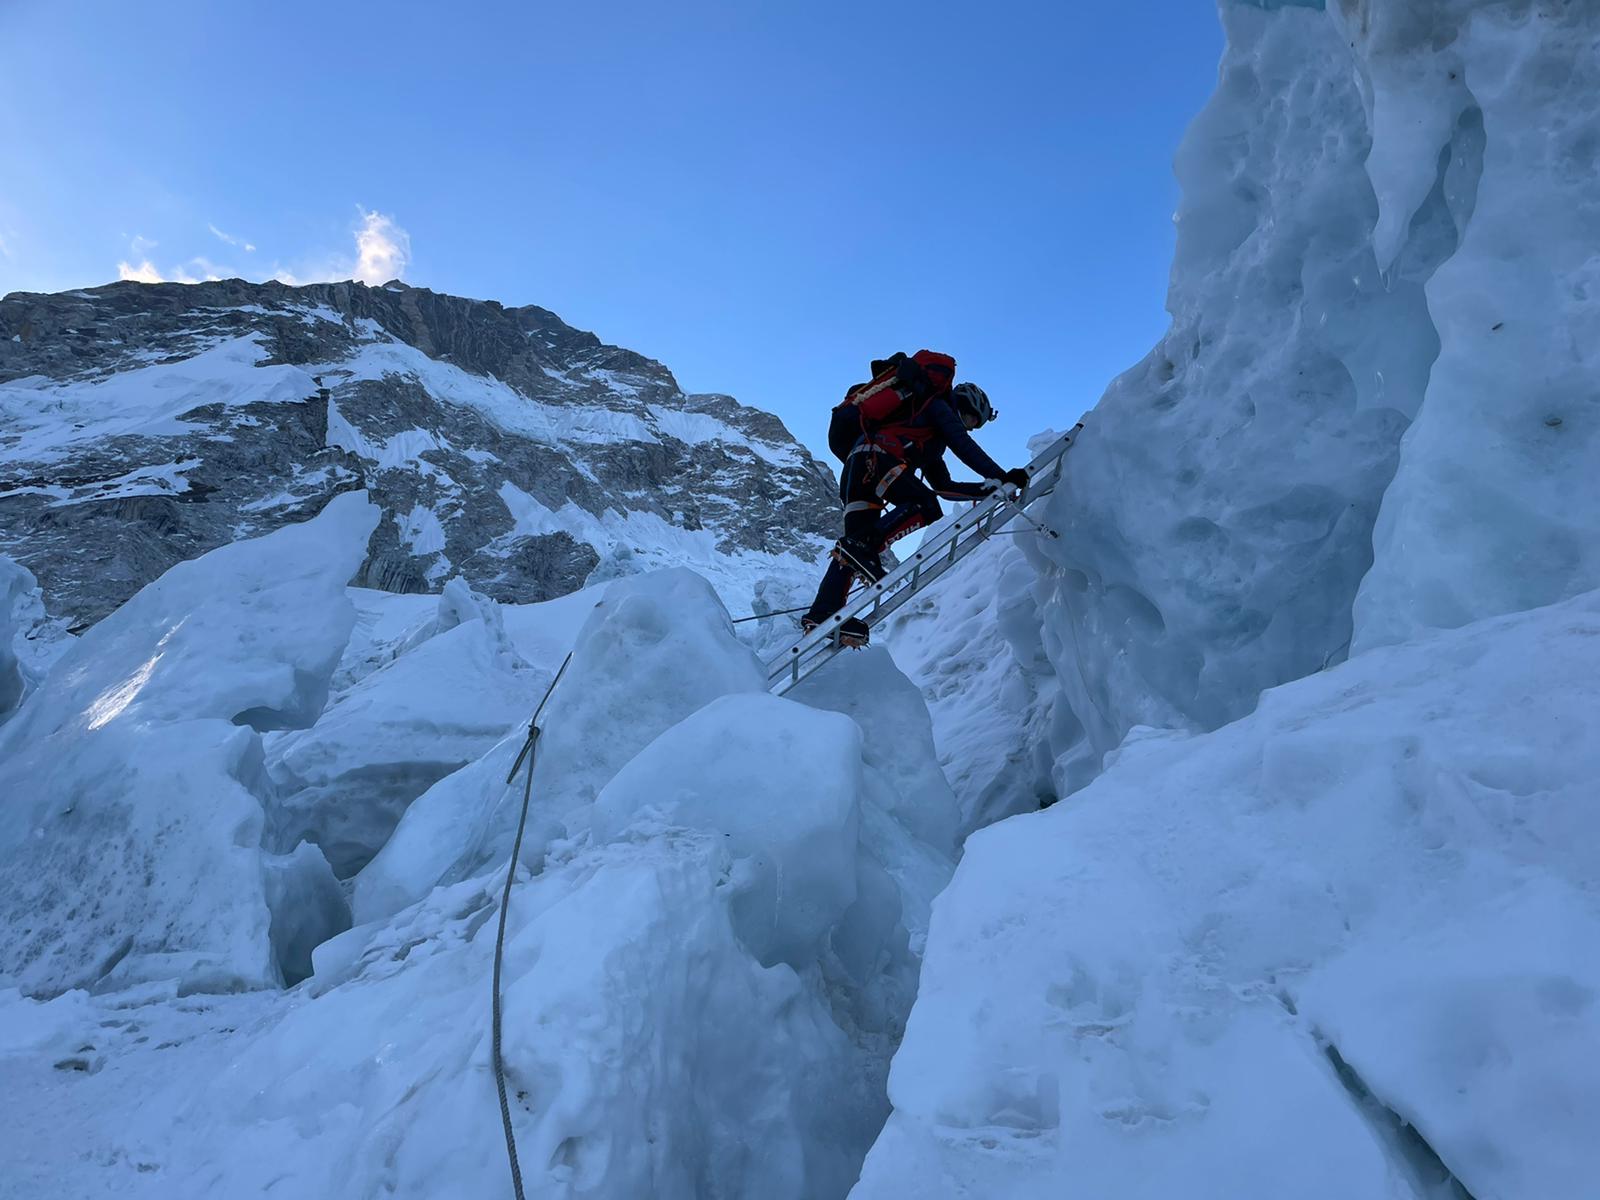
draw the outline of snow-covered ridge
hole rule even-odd
[[[352,283],[299,288],[228,281],[193,286],[121,284],[58,296],[12,295],[0,305],[0,443],[0,545],[37,575],[50,608],[80,624],[95,620],[171,564],[216,545],[307,517],[337,492],[364,485],[386,513],[358,574],[361,582],[391,590],[431,590],[455,572],[505,600],[536,601],[673,556],[688,536],[733,604],[745,602],[758,583],[785,593],[805,587],[816,552],[835,519],[828,475],[773,417],[719,396],[685,395],[663,366],[567,327],[542,308],[507,309],[397,285],[376,290]],[[521,531],[500,495],[512,486],[561,518]]]

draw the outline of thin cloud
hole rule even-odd
[[[362,226],[356,233],[357,259],[350,277],[370,285],[376,285],[402,277],[410,259],[410,235],[389,215],[362,209]]]
[[[130,241],[129,248],[130,255],[136,258],[147,258],[149,251],[155,248],[158,244],[155,240],[136,234]]]
[[[255,245],[243,239],[227,233],[221,230],[213,224],[208,224],[208,229],[215,237],[227,244],[242,249],[248,253],[253,253],[256,249]]]
[[[12,257],[12,252],[7,238],[7,234],[0,233],[0,257],[8,258]]]

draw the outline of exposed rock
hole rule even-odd
[[[393,591],[431,591],[456,572],[496,599],[532,602],[574,591],[603,563],[610,574],[689,559],[725,586],[758,574],[800,585],[837,520],[831,477],[773,416],[720,395],[685,395],[665,366],[568,326],[548,310],[464,299],[402,285],[322,284],[303,287],[229,280],[194,285],[122,283],[54,295],[15,293],[0,300],[0,548],[35,572],[50,610],[81,627],[96,622],[169,566],[231,541],[309,518],[338,493],[364,486],[385,513],[356,581]]]

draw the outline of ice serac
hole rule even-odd
[[[261,843],[264,783],[260,731],[308,725],[319,715],[355,616],[343,589],[362,558],[379,513],[360,493],[338,496],[315,520],[178,565],[73,644],[0,735],[0,978],[31,993],[54,993],[76,985],[108,987],[144,979],[177,979],[190,988],[220,989],[272,985],[282,978],[272,952]],[[284,879],[308,881],[304,863]]]
[[[589,805],[615,773],[659,734],[721,695],[764,691],[764,673],[758,660],[735,638],[727,613],[708,583],[690,570],[676,569],[621,579],[608,586],[579,633],[568,670],[541,718],[526,861],[536,862],[549,841],[566,833],[568,815]],[[421,898],[438,883],[462,880],[509,856],[523,790],[521,778],[509,786],[505,779],[527,735],[528,712],[488,754],[432,786],[409,807],[389,842],[356,879],[354,903],[358,921],[387,915]]]
[[[1367,654],[1267,693],[1253,715],[1206,735],[1149,732],[1129,740],[1100,777],[1066,803],[977,832],[936,908],[918,997],[889,1080],[895,1112],[867,1161],[854,1197],[949,1196],[1386,1196],[1418,1200],[1444,1194],[1577,1200],[1592,1193],[1600,1152],[1590,1133],[1600,1094],[1592,1064],[1600,1053],[1600,837],[1592,783],[1600,774],[1600,591]]]
[[[1600,12],[1593,4],[1482,4],[1459,0],[1416,9],[1402,4],[1374,5],[1367,20],[1347,22],[1368,79],[1374,112],[1373,183],[1387,210],[1404,216],[1416,191],[1403,168],[1450,154],[1452,130],[1471,130],[1482,151],[1474,188],[1465,179],[1448,201],[1463,232],[1459,247],[1427,282],[1427,303],[1441,343],[1420,414],[1403,441],[1398,472],[1384,497],[1375,535],[1375,561],[1356,602],[1355,649],[1396,642],[1423,632],[1545,604],[1600,585],[1600,490],[1594,474],[1600,451],[1600,199],[1594,185],[1600,147]]]
[[[1352,637],[1352,601],[1373,560],[1373,527],[1408,424],[1422,406],[1439,343],[1427,283],[1455,249],[1474,189],[1484,130],[1465,112],[1429,143],[1421,171],[1405,174],[1406,218],[1389,221],[1367,170],[1374,143],[1357,50],[1322,7],[1225,2],[1220,11],[1229,37],[1216,92],[1184,137],[1175,165],[1183,191],[1168,304],[1172,328],[1147,358],[1113,383],[1088,422],[1045,518],[1064,535],[1042,547],[1046,647],[1071,718],[1054,736],[1058,790],[1068,792],[1094,776],[1101,758],[1136,725],[1210,729],[1249,712],[1261,690],[1342,660]]]

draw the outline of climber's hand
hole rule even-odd
[[[1006,471],[1003,477],[1005,483],[1020,490],[1025,489],[1031,480],[1025,468],[1016,468]]]

